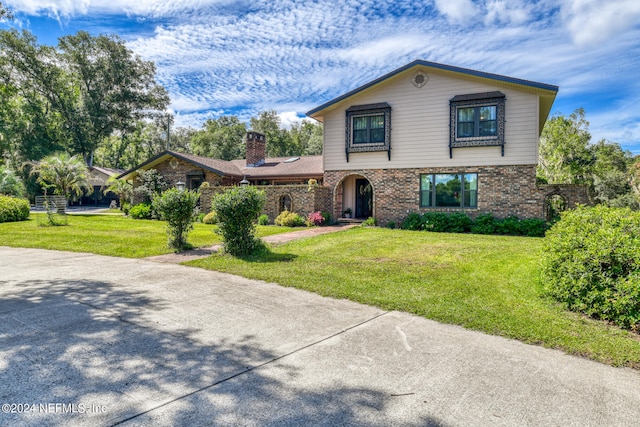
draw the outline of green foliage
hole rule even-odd
[[[212,225],[218,223],[218,219],[217,215],[215,211],[211,211],[205,215],[203,219],[203,223]]]
[[[410,230],[415,231],[422,230],[423,224],[422,217],[419,213],[415,212],[410,212],[404,219],[401,224],[401,228],[405,230]]]
[[[473,223],[471,227],[471,232],[474,234],[492,234],[496,233],[496,220],[491,213],[484,213],[478,215]]]
[[[152,219],[152,207],[150,203],[141,203],[131,207],[129,210],[129,216],[134,219]]]
[[[60,38],[57,47],[38,45],[36,38],[27,31],[20,32],[12,30],[0,32],[0,46],[5,54],[1,64],[3,73],[17,90],[13,97],[19,105],[37,121],[36,125],[46,139],[62,142],[67,152],[80,155],[89,163],[97,147],[116,130],[125,133],[131,130],[131,124],[153,111],[162,111],[170,101],[166,90],[155,82],[155,67],[153,63],[144,61],[127,48],[123,41],[116,36],[93,36],[83,31]],[[31,138],[27,132],[20,134]]]
[[[367,227],[373,227],[377,226],[377,221],[374,217],[370,217],[368,218],[362,222],[362,226]]]
[[[237,187],[216,195],[212,200],[212,207],[217,213],[219,223],[216,232],[222,236],[224,251],[234,256],[239,256],[251,254],[256,249],[260,247],[261,241],[255,237],[255,222],[266,201],[266,197],[264,191],[259,190],[252,186]]]
[[[193,154],[225,160],[243,159],[245,155],[245,148],[242,142],[247,130],[245,123],[240,121],[238,117],[234,116],[223,116],[217,119],[210,119],[205,122],[202,129],[195,132],[191,139],[190,148]]]
[[[467,214],[460,212],[449,213],[433,211],[429,211],[422,214],[415,212],[408,214],[401,224],[402,229],[415,231],[422,230],[436,232],[488,234],[523,235],[531,237],[543,237],[547,228],[547,224],[544,220],[538,219],[525,219],[521,220],[514,216],[501,219],[495,219],[491,213],[479,214],[474,221]]]
[[[332,216],[330,212],[321,212],[321,216],[322,215],[324,221],[323,221],[325,225],[329,225],[333,223],[334,223]]]
[[[22,221],[29,218],[30,207],[29,202],[25,199],[8,196],[0,194],[0,223],[18,221]]]
[[[104,193],[111,192],[115,193],[119,197],[120,205],[120,210],[123,210],[123,205],[129,203],[130,205],[133,194],[133,188],[132,184],[124,180],[117,179],[113,176],[108,179],[107,184],[107,188],[103,191]]]
[[[160,214],[161,219],[167,222],[168,246],[176,251],[180,251],[188,247],[187,238],[189,231],[193,229],[193,224],[198,213],[196,208],[200,195],[197,191],[187,190],[180,190],[172,188],[155,197],[152,202],[154,210]]]
[[[592,191],[595,201],[604,205],[614,207],[630,207],[638,210],[640,198],[634,197],[634,192],[632,188],[633,174],[632,176],[634,159],[631,152],[623,150],[619,144],[602,140],[591,147],[594,154],[595,160],[592,170]]]
[[[544,243],[542,261],[542,276],[549,294],[571,310],[583,313],[595,318],[610,321],[624,328],[640,331],[640,213],[627,209],[599,207],[582,207],[563,213],[561,219],[547,233]]]
[[[24,196],[25,192],[25,187],[22,181],[19,176],[14,173],[11,169],[0,166],[0,194],[2,194],[16,197],[20,197]]]
[[[68,201],[72,194],[80,195],[85,191],[93,191],[93,187],[91,184],[89,171],[83,160],[78,156],[71,156],[66,153],[59,153],[48,156],[41,161],[35,163],[31,173],[38,176],[37,181],[45,188],[53,187],[55,194],[63,195]]]
[[[162,175],[160,175],[158,171],[154,169],[147,170],[141,170],[136,178],[139,184],[134,190],[134,194],[138,195],[146,203],[151,203],[154,197],[162,193],[169,187]]]
[[[575,111],[568,117],[558,114],[547,121],[540,137],[538,175],[549,183],[556,184],[579,184],[588,183],[592,166],[595,160],[592,152],[589,147],[591,136],[589,132],[584,110],[580,108]]]
[[[388,221],[385,227],[392,230],[397,228],[397,225],[395,221]]]
[[[274,222],[276,226],[295,227],[301,227],[306,225],[305,219],[296,213],[284,210],[276,217]]]
[[[268,215],[264,214],[263,214],[259,216],[258,221],[258,225],[265,225],[265,226],[269,224],[269,219]]]
[[[129,215],[130,210],[132,206],[131,207],[131,203],[122,203],[121,206],[121,210],[122,210],[124,215]]]

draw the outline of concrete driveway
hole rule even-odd
[[[558,352],[397,313],[229,275],[175,265],[74,253],[0,247],[0,425],[172,426],[245,425],[485,426],[490,425],[572,426],[636,426],[640,417],[640,372],[614,368]]]

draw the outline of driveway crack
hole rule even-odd
[[[389,313],[387,310],[379,314],[343,329],[330,335],[281,355],[254,366],[249,366],[243,370],[213,383],[200,388],[157,405],[149,409],[130,416],[111,425],[111,427],[117,426],[125,423],[143,415],[147,414],[176,402],[194,395],[201,392],[212,388],[233,379],[264,367],[285,358],[320,344],[373,321]]]

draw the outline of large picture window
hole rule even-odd
[[[471,174],[424,174],[420,175],[420,207],[444,207],[477,208],[478,179],[477,174],[473,173]]]
[[[346,157],[348,162],[350,153],[364,152],[387,151],[390,160],[390,151],[391,107],[386,103],[380,103],[376,104],[372,104],[353,106],[346,110],[345,145]]]
[[[496,92],[462,95],[458,95],[450,100],[451,120],[450,127],[451,131],[450,138],[450,157],[452,157],[452,148],[487,146],[502,146],[502,156],[504,156],[505,95],[497,90]]]

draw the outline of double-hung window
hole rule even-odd
[[[364,152],[387,151],[390,159],[391,110],[390,104],[385,103],[372,104],[353,106],[346,110],[345,143],[346,156],[348,162],[350,153]]]
[[[377,115],[357,116],[353,116],[353,144],[374,143],[384,143],[385,137],[385,121],[384,114],[375,114]]]
[[[424,174],[420,175],[420,207],[428,208],[435,207],[452,208],[456,207],[461,208],[477,208],[478,202],[478,176],[475,172],[468,174]]]
[[[497,105],[489,105],[487,106],[463,107],[457,109],[457,138],[474,137],[497,136]]]
[[[502,92],[497,91],[493,92],[454,96],[450,101],[450,157],[452,157],[452,148],[487,146],[502,146],[502,156],[504,152],[505,96]]]

